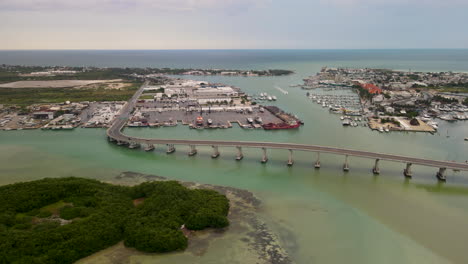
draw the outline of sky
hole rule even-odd
[[[468,48],[468,0],[266,0],[0,0],[0,49],[355,49],[418,48]]]

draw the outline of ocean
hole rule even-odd
[[[221,149],[221,158],[214,160],[210,158],[211,148],[200,148],[196,157],[187,157],[187,149],[179,148],[174,155],[165,155],[163,145],[153,153],[119,147],[106,141],[104,129],[76,129],[72,131],[0,131],[0,185],[48,177],[78,176],[89,177],[112,182],[117,174],[124,171],[133,171],[163,176],[172,179],[236,187],[252,191],[262,202],[262,208],[257,213],[277,238],[295,263],[464,263],[467,258],[465,247],[468,235],[468,173],[448,171],[446,184],[438,183],[435,177],[436,169],[414,166],[412,180],[406,180],[402,174],[404,163],[380,162],[381,174],[374,177],[371,170],[374,161],[350,157],[350,173],[342,172],[343,157],[323,154],[321,158],[322,166],[319,171],[312,167],[316,157],[313,153],[294,153],[294,167],[286,167],[287,151],[275,150],[269,151],[269,163],[260,165],[261,150],[244,150],[245,159],[239,162],[234,161],[235,149]],[[295,75],[278,77],[246,77],[198,76],[184,77],[234,85],[249,93],[267,92],[279,98],[274,104],[299,116],[306,124],[297,131],[281,131],[245,130],[236,127],[225,130],[190,130],[186,127],[151,128],[133,128],[124,130],[127,134],[150,137],[274,141],[333,146],[436,159],[463,161],[468,160],[468,143],[462,140],[468,136],[468,121],[453,123],[439,121],[439,132],[433,135],[422,133],[378,133],[363,127],[344,128],[337,116],[307,99],[305,91],[289,85],[301,84],[303,78],[315,74],[322,67],[369,67],[419,71],[453,71],[468,72],[468,50],[166,50],[66,51],[0,51],[0,64],[126,67],[217,68],[230,69],[287,69],[295,71]],[[236,245],[238,236],[219,242],[233,247],[218,247],[215,240],[203,254],[189,257],[181,253],[159,256],[151,256],[135,253],[131,257],[132,262],[163,263],[169,260],[179,263],[243,263],[243,252]],[[98,254],[94,260],[104,263],[110,259]],[[288,92],[287,96],[274,87],[280,87]]]

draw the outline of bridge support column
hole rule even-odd
[[[268,160],[266,148],[262,148],[263,154],[262,158],[261,163],[266,163]]]
[[[379,161],[381,160],[377,159],[375,160],[375,164],[373,168],[373,173],[376,174],[380,174]]]
[[[348,155],[345,155],[345,161],[343,166],[343,170],[345,171],[349,171],[349,170]]]
[[[293,159],[293,150],[291,149],[289,149],[289,156],[287,164],[288,166],[292,166],[294,162]]]
[[[321,167],[320,160],[320,152],[317,152],[317,157],[316,161],[314,165],[315,168],[317,169]]]
[[[176,149],[175,148],[173,144],[167,144],[167,149],[166,153],[169,154],[174,153]]]
[[[443,181],[444,182],[446,181],[446,177],[445,174],[446,168],[440,168],[436,175],[436,177],[437,177],[439,181]]]
[[[195,145],[190,145],[190,150],[188,154],[189,156],[193,156],[197,154],[197,150]]]
[[[151,151],[155,149],[155,146],[153,144],[149,144],[149,142],[144,150],[147,151]]]
[[[404,170],[404,176],[408,178],[411,178],[412,177],[412,173],[411,168],[412,164],[411,163],[407,163],[406,168]]]
[[[212,146],[213,150],[213,153],[211,157],[214,158],[218,158],[220,154],[218,148],[219,147],[214,145]]]
[[[236,147],[238,151],[237,157],[236,155],[236,160],[239,161],[243,159],[242,147],[238,146]]]

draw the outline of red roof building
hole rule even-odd
[[[366,89],[369,93],[374,94],[380,94],[382,93],[382,89],[381,89],[375,85],[373,84],[367,83],[363,83],[365,84],[360,84],[360,86],[364,89]]]

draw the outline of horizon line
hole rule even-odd
[[[262,49],[256,48],[224,48],[219,49],[213,48],[189,49],[112,49],[114,48],[108,49],[69,49],[63,48],[65,49],[0,49],[0,51],[266,51],[271,50],[269,51],[279,50],[290,51],[325,50],[331,51],[350,50],[357,50],[355,51],[364,50],[468,50],[468,48],[266,48]]]

